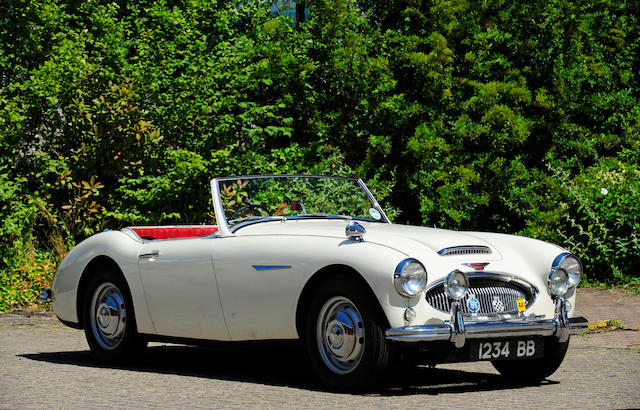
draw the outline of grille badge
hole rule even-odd
[[[479,311],[480,309],[480,303],[478,299],[477,299],[475,295],[470,294],[468,299],[467,302],[467,306],[470,312],[475,313]]]
[[[500,296],[493,296],[492,305],[494,311],[499,313],[504,312],[505,308],[504,304],[500,298],[498,297]]]

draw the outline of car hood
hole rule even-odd
[[[449,265],[464,262],[491,262],[494,267],[502,266],[505,272],[514,270],[518,272],[535,271],[543,275],[547,274],[555,257],[566,250],[553,244],[526,237],[508,234],[470,231],[454,231],[434,228],[387,224],[367,224],[364,240],[391,247],[412,257],[436,263],[443,263]],[[476,253],[472,250],[468,253],[457,255],[449,255],[441,254],[445,249],[458,247],[486,247],[490,249],[490,253]]]
[[[491,250],[490,254],[479,254],[484,260],[499,260],[512,252],[531,254],[538,252],[556,254],[564,249],[542,241],[520,236],[496,233],[465,231],[455,231],[435,228],[394,224],[363,222],[357,221],[367,230],[363,237],[365,241],[389,247],[412,257],[440,257],[439,252],[445,249],[464,246],[477,247],[487,247]],[[295,235],[326,236],[347,239],[345,235],[346,220],[308,219],[310,220],[288,220],[284,223],[277,221],[258,223],[246,226],[237,231],[237,235]],[[474,257],[472,252],[467,257]]]
[[[481,232],[464,232],[433,228],[404,225],[388,224],[367,224],[365,236],[365,240],[382,244],[396,249],[402,252],[421,249],[423,252],[425,247],[436,254],[445,250],[458,247],[485,247],[491,250],[492,258],[500,258],[500,253],[497,246],[483,237]]]

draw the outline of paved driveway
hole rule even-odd
[[[122,408],[145,407],[176,408],[208,407],[264,407],[268,408],[367,407],[435,408],[448,407],[483,408],[585,407],[590,408],[640,408],[640,349],[632,346],[627,348],[601,347],[610,335],[627,339],[639,333],[617,331],[609,334],[574,338],[565,361],[558,371],[539,386],[515,386],[503,383],[491,365],[485,362],[441,365],[434,369],[422,368],[396,372],[389,387],[382,391],[366,394],[349,394],[326,391],[315,380],[302,350],[294,343],[218,348],[202,348],[157,344],[152,344],[139,362],[125,367],[101,366],[94,361],[88,351],[83,332],[64,327],[50,316],[31,316],[7,314],[0,316],[0,408],[82,408],[111,407]]]
[[[159,407],[163,408],[208,407],[434,407],[454,406],[480,408],[493,407],[564,407],[619,408],[640,406],[640,351],[636,349],[603,348],[583,345],[571,348],[561,369],[542,385],[525,387],[507,385],[501,382],[489,363],[476,363],[439,366],[435,369],[420,368],[405,372],[398,372],[390,388],[375,394],[345,394],[324,391],[315,381],[301,350],[294,344],[217,349],[154,344],[137,364],[125,367],[103,367],[96,363],[88,353],[82,332],[62,327],[51,317],[26,317],[18,315],[1,315],[0,320],[0,408],[16,408]]]

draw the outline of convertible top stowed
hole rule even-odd
[[[214,225],[199,225],[195,226],[155,226],[133,227],[128,227],[133,231],[142,239],[150,240],[171,239],[184,238],[191,237],[206,236],[216,232],[219,228]]]

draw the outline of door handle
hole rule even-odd
[[[160,253],[156,250],[153,251],[149,253],[140,254],[138,257],[140,258],[138,259],[150,259],[158,257]]]

